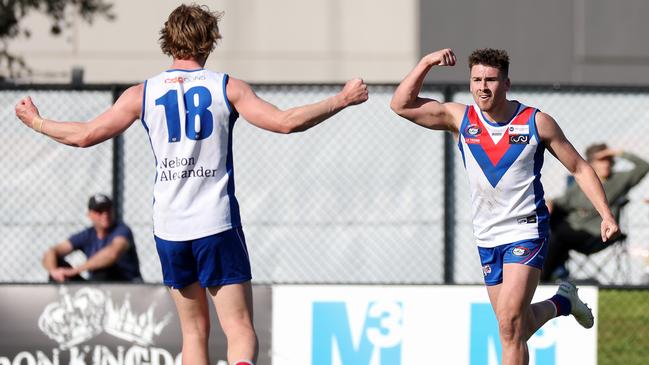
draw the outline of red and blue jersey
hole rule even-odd
[[[481,247],[491,247],[527,239],[543,238],[548,234],[549,213],[545,204],[543,188],[540,180],[543,161],[544,147],[536,130],[535,117],[538,109],[519,104],[517,111],[509,121],[501,123],[495,123],[488,120],[477,106],[467,106],[460,128],[458,144],[468,176],[472,200],[473,229],[477,244]]]

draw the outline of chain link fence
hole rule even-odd
[[[482,274],[471,231],[468,183],[456,145],[450,134],[424,129],[396,116],[388,107],[395,85],[371,85],[369,102],[343,111],[332,119],[302,134],[280,135],[261,130],[240,119],[234,131],[234,160],[237,195],[252,262],[255,283],[372,283],[397,284],[482,283]],[[0,268],[0,282],[42,282],[48,278],[40,263],[43,250],[86,226],[86,202],[89,195],[100,191],[114,195],[122,219],[133,228],[145,282],[161,282],[161,274],[152,236],[151,215],[154,160],[146,133],[137,122],[119,138],[85,150],[62,146],[24,127],[14,116],[13,106],[21,96],[31,94],[45,117],[64,120],[86,120],[112,105],[116,87],[96,87],[85,90],[69,90],[64,87],[0,88],[0,115],[5,122],[5,132],[0,137],[2,205],[0,209],[0,247],[5,259]],[[579,152],[592,143],[605,141],[613,148],[623,148],[640,156],[649,157],[649,144],[643,142],[649,128],[648,90],[580,87],[558,89],[547,86],[513,88],[509,96],[553,115]],[[631,192],[622,223],[628,235],[624,256],[627,275],[610,284],[644,284],[649,240],[649,205],[644,203],[649,182],[644,181]],[[338,85],[260,85],[255,88],[259,95],[282,108],[317,101],[340,90]],[[547,198],[558,197],[565,189],[568,171],[547,152],[542,176]],[[431,98],[471,103],[471,95],[462,86],[427,86],[425,94]],[[599,267],[602,272],[617,270],[610,261]]]

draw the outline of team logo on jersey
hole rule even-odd
[[[466,133],[473,136],[476,136],[481,134],[482,130],[479,126],[475,125],[471,125],[466,128]]]
[[[492,272],[490,265],[487,264],[482,267],[483,275],[485,277]]]
[[[529,255],[530,252],[528,248],[520,246],[516,246],[512,251],[513,254],[517,256],[525,256]]]
[[[509,138],[509,143],[512,144],[529,144],[529,135],[510,135]]]

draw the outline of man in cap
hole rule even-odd
[[[114,216],[113,204],[110,198],[103,194],[95,194],[88,200],[88,217],[92,223],[91,226],[71,236],[66,240],[51,247],[44,253],[42,263],[49,274],[50,281],[63,282],[82,279],[81,273],[88,272],[88,279],[94,281],[122,281],[137,282],[142,280],[139,268],[139,262],[132,233],[129,227],[124,223],[115,221]],[[75,267],[72,266],[63,258],[77,249],[83,252],[87,258],[84,263]]]

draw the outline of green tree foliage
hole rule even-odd
[[[20,77],[32,72],[21,56],[13,54],[8,48],[8,41],[19,36],[29,37],[32,33],[20,22],[24,17],[33,12],[39,12],[45,14],[51,23],[50,32],[54,35],[60,35],[63,29],[68,28],[72,25],[72,18],[80,17],[84,21],[90,24],[96,16],[102,16],[110,20],[114,19],[114,15],[111,11],[113,5],[104,0],[0,0],[0,81]]]

